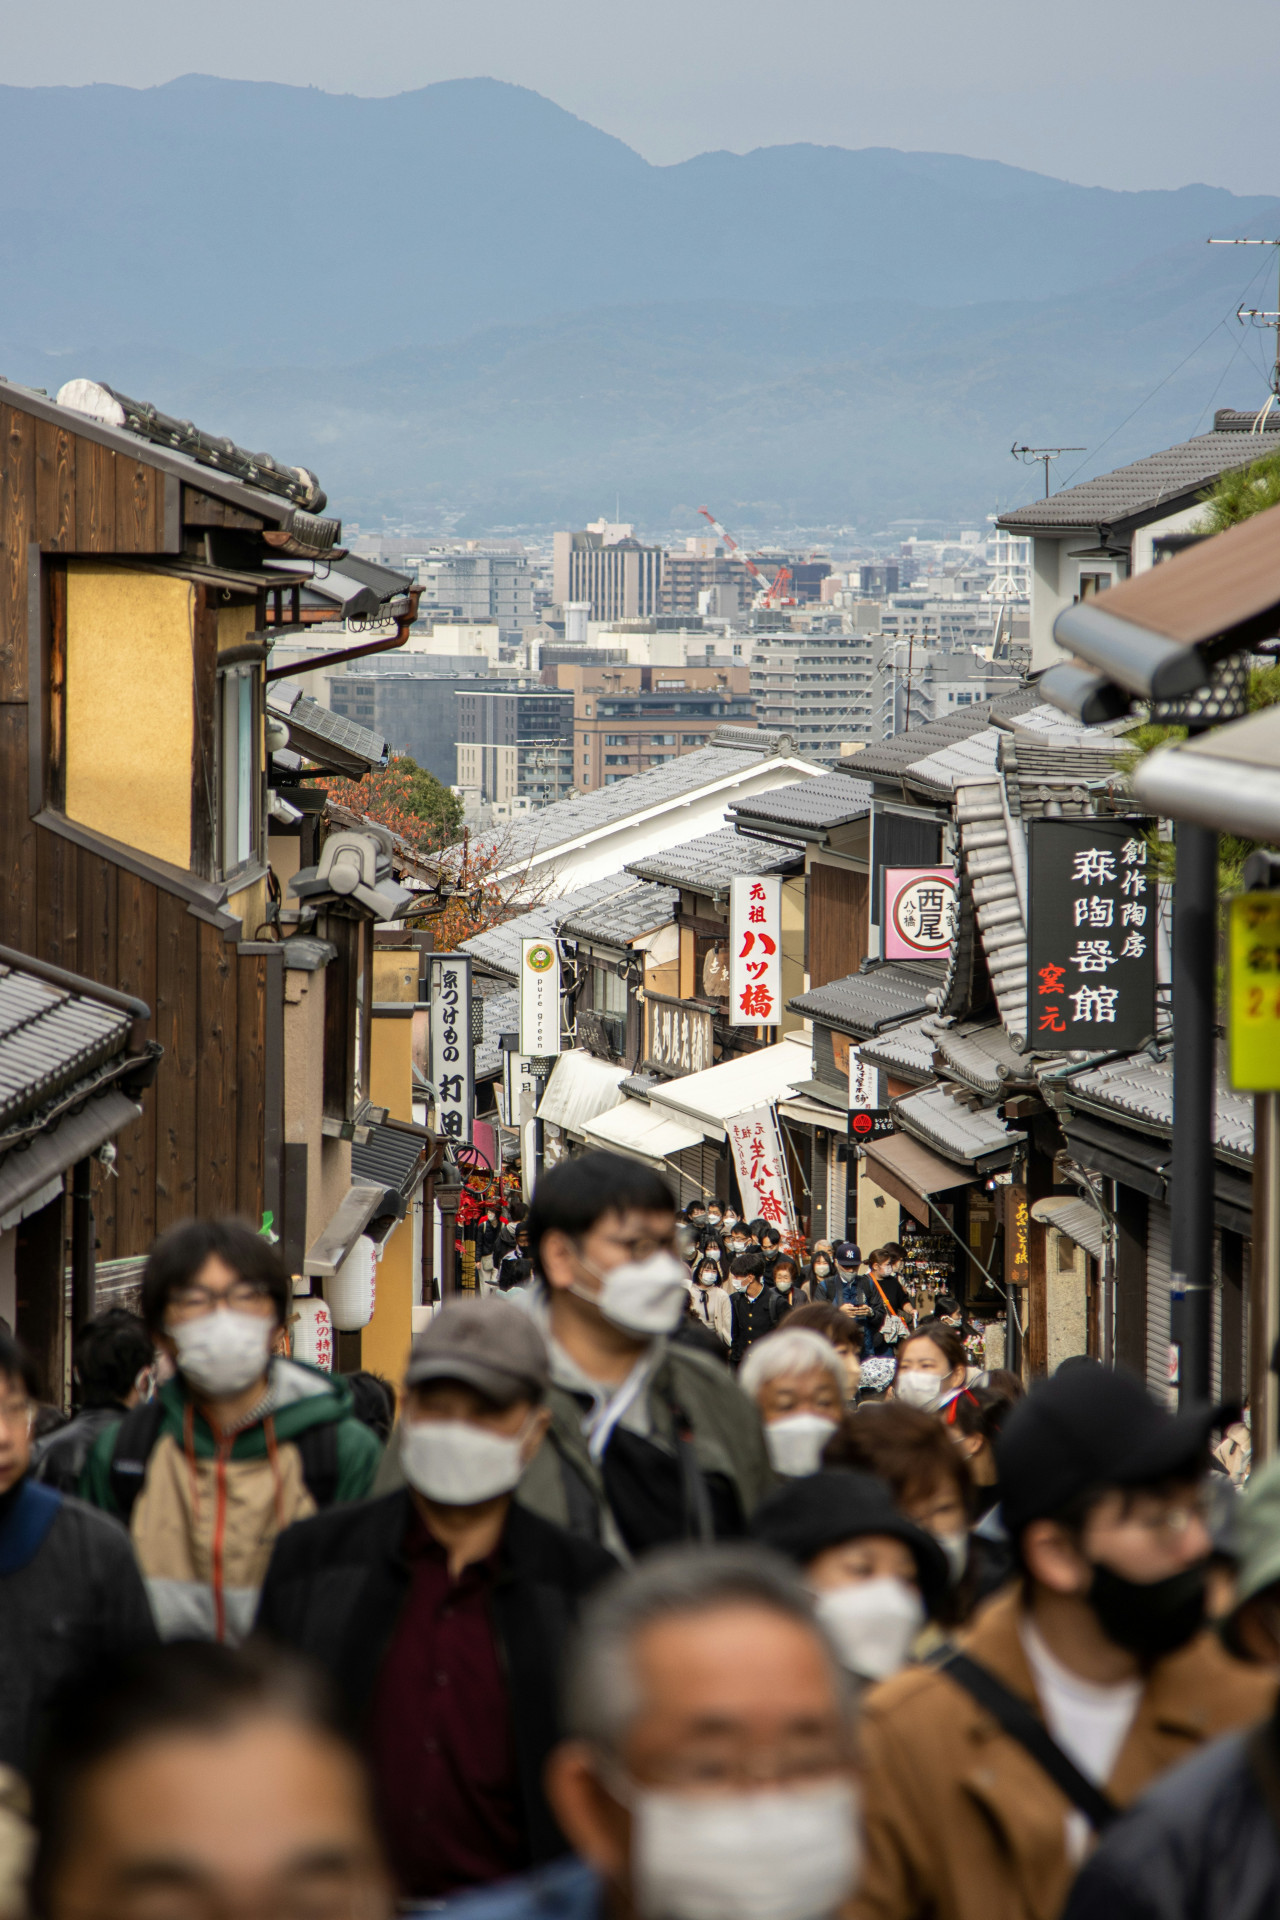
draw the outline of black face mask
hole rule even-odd
[[[1089,1600],[1105,1633],[1115,1644],[1144,1659],[1155,1660],[1178,1650],[1192,1639],[1204,1625],[1206,1602],[1206,1566],[1203,1562],[1157,1582],[1141,1583],[1129,1580],[1104,1565],[1095,1563]]]

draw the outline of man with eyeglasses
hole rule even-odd
[[[171,1229],[153,1246],[142,1280],[142,1311],[148,1332],[177,1370],[159,1393],[101,1436],[90,1456],[81,1488],[87,1498],[128,1523],[162,1637],[239,1641],[249,1632],[274,1540],[286,1526],[336,1502],[362,1499],[370,1490],[382,1449],[373,1433],[357,1419],[344,1381],[275,1354],[293,1299],[290,1277],[268,1240],[237,1221],[192,1221]]]
[[[864,1920],[1054,1920],[1095,1837],[1157,1778],[1218,1735],[1264,1716],[1275,1681],[1232,1659],[1206,1627],[1206,1575],[1211,1546],[1203,1502],[1212,1416],[1208,1408],[1167,1413],[1134,1375],[1098,1366],[1070,1369],[1038,1384],[1013,1412],[996,1444],[1002,1517],[1013,1546],[1020,1577],[978,1614],[952,1654],[891,1679],[864,1703],[863,1753],[867,1771],[867,1874],[851,1914]]]
[[[26,1772],[40,1714],[60,1684],[85,1664],[112,1659],[156,1640],[146,1593],[125,1532],[84,1504],[32,1479],[29,1474],[37,1381],[30,1358],[12,1337],[0,1331],[0,1774],[5,1766]]]

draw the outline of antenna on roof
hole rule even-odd
[[[1069,451],[1086,451],[1084,447],[1069,447],[1035,448],[1015,443],[1011,449],[1012,456],[1019,459],[1025,464],[1040,463],[1044,465],[1045,498],[1050,497],[1049,468],[1052,460]]]
[[[1237,319],[1243,326],[1247,321],[1260,328],[1274,331],[1276,335],[1275,356],[1270,380],[1272,399],[1263,410],[1264,414],[1276,400],[1280,400],[1280,312],[1242,307],[1237,308]],[[1268,246],[1280,249],[1280,239],[1225,239],[1209,238],[1207,245]],[[1280,305],[1280,292],[1278,292],[1278,305]]]

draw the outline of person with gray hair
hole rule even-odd
[[[750,1349],[737,1376],[740,1387],[756,1403],[762,1422],[773,1469],[783,1477],[797,1477],[817,1471],[825,1444],[837,1431],[843,1414],[846,1374],[843,1361],[833,1345],[814,1330],[782,1328]]]
[[[643,1920],[828,1920],[857,1889],[862,1857],[860,1805],[854,1760],[852,1694],[835,1649],[816,1620],[811,1597],[786,1563],[768,1550],[737,1543],[662,1550],[600,1589],[585,1609],[567,1675],[564,1716],[568,1735],[547,1763],[547,1794],[578,1858],[446,1904],[448,1920],[602,1920],[605,1913],[626,1913]]]

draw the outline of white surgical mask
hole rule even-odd
[[[899,1372],[894,1383],[894,1393],[896,1398],[908,1405],[924,1411],[935,1411],[948,1391],[944,1376],[913,1369]]]
[[[587,1268],[599,1280],[599,1293],[593,1296],[576,1287],[572,1290],[598,1307],[604,1318],[624,1331],[640,1336],[654,1336],[674,1332],[687,1308],[689,1276],[684,1264],[672,1253],[659,1250],[642,1261],[629,1261],[600,1275]]]
[[[214,1311],[168,1329],[175,1345],[178,1369],[194,1388],[214,1398],[241,1393],[266,1373],[276,1326],[273,1318],[227,1309]]]
[[[947,1557],[950,1585],[957,1585],[966,1571],[969,1548],[969,1536],[966,1529],[957,1532],[941,1533],[933,1535]]]
[[[833,1639],[845,1668],[865,1679],[875,1681],[889,1677],[905,1664],[913,1641],[925,1623],[925,1609],[920,1595],[910,1584],[896,1577],[886,1576],[850,1584],[815,1596],[816,1614]]]
[[[822,1277],[828,1274],[830,1270],[829,1263],[825,1261],[815,1261],[813,1269],[815,1274]]]
[[[461,1420],[425,1421],[406,1421],[401,1429],[400,1458],[406,1481],[426,1498],[450,1506],[471,1506],[510,1491],[518,1483],[524,1468],[521,1434],[509,1437]]]
[[[707,1268],[698,1276],[701,1284],[708,1287],[717,1285],[719,1280],[718,1270],[714,1268]]]
[[[860,1807],[853,1785],[843,1779],[797,1788],[734,1792],[636,1790],[632,1802],[633,1826],[632,1855],[636,1905],[644,1920],[826,1920],[857,1887],[863,1852]]]
[[[791,1290],[793,1283],[792,1277],[788,1274],[784,1274],[776,1277],[775,1284],[777,1291],[786,1293]]]
[[[764,1431],[771,1462],[776,1472],[788,1477],[799,1477],[815,1472],[818,1467],[823,1447],[837,1430],[838,1422],[812,1413],[795,1413],[766,1425]]]

